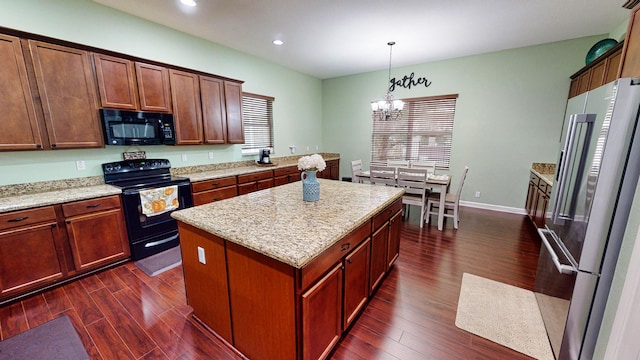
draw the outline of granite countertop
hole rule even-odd
[[[549,185],[553,185],[553,183],[555,172],[555,164],[551,163],[532,163],[531,170],[532,174],[533,173],[539,177]]]
[[[293,183],[191,208],[172,212],[172,217],[205,231],[280,261],[296,268],[301,268],[314,258],[402,195],[404,190],[396,188],[320,179],[321,187],[320,201],[314,202],[303,202],[300,182]]]
[[[228,164],[218,164],[210,166],[185,167],[172,169],[172,174],[188,178],[190,181],[195,182],[233,176],[277,169],[295,165],[296,167],[299,156],[290,156],[292,157],[272,158],[274,164],[270,166],[261,166],[253,164],[250,162],[241,162],[236,164],[239,166],[228,166]],[[340,159],[339,154],[324,154],[323,158],[327,161]]]
[[[118,194],[122,193],[121,188],[105,184],[102,176],[87,177],[30,183],[0,186],[0,213],[69,202]],[[294,165],[297,165],[297,159],[301,156],[289,156],[280,158],[272,158],[275,166],[256,166],[253,161],[245,161],[198,166],[171,168],[172,174],[187,177],[192,182],[251,173]],[[323,153],[324,160],[335,160],[340,158],[339,154]]]
[[[119,194],[121,193],[121,189],[110,185],[102,184],[71,188],[32,193],[26,193],[12,196],[2,197],[0,203],[0,213],[26,209],[31,208],[57,204],[100,197]]]

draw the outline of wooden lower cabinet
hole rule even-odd
[[[370,259],[371,253],[370,248],[371,240],[368,238],[345,258],[344,265],[344,297],[343,306],[344,312],[342,328],[347,329],[365,305],[370,293],[369,288],[369,273]]]
[[[71,211],[74,215],[66,218],[65,222],[76,271],[84,271],[96,268],[126,258],[131,254],[127,236],[124,217],[121,210],[119,196],[112,196],[106,198],[72,203],[63,205],[63,210],[65,214]]]
[[[544,227],[545,223],[547,210],[552,189],[552,186],[533,173],[531,173],[529,182],[525,209],[529,218],[536,227]]]
[[[389,233],[387,253],[387,270],[393,265],[399,256],[400,248],[400,236],[402,225],[402,212],[398,211],[389,221]]]
[[[373,250],[374,242],[370,231],[377,215],[367,220],[301,268],[296,268],[237,244],[178,221],[182,247],[183,265],[188,304],[194,308],[194,316],[223,338],[233,347],[250,359],[326,359],[349,327],[363,310],[372,295],[370,288],[370,267],[378,263],[384,277],[391,259],[397,259],[397,241],[389,241],[390,234],[398,234],[399,217],[402,201],[398,199],[380,212],[384,221],[383,226],[379,226],[386,235],[378,252]],[[198,251],[203,252],[204,262],[199,261]]]
[[[0,304],[60,282],[67,281],[85,272],[98,269],[129,257],[130,251],[119,195],[105,197],[0,214]]]
[[[302,296],[302,305],[303,309],[302,324],[303,359],[318,359],[325,358],[333,347],[339,340],[343,330],[341,313],[342,309],[343,265],[338,263],[333,269]]]
[[[57,248],[57,243],[60,237],[55,220],[38,224],[21,227],[2,232],[0,232],[0,300],[53,282],[62,279],[66,273],[64,263]]]
[[[247,174],[237,176],[237,181],[238,195],[242,195],[257,191],[262,190],[273,187],[274,185],[273,171],[270,170]]]
[[[237,196],[238,192],[236,184],[236,177],[234,176],[215,179],[196,182],[192,183],[192,189],[194,206],[200,205],[233,197]]]
[[[373,292],[381,283],[384,277],[387,267],[387,252],[389,232],[389,228],[386,223],[371,236],[371,253],[370,280],[370,291]]]
[[[280,168],[274,170],[274,186],[282,185],[301,180],[301,171],[297,169],[297,165],[291,166]]]

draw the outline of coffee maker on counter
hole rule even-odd
[[[256,162],[259,164],[272,164],[270,160],[270,149],[260,149],[259,152],[259,160]]]

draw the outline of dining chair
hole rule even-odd
[[[370,165],[370,183],[375,185],[376,184],[381,184],[389,186],[396,186],[396,168],[388,166],[382,166]]]
[[[397,168],[397,184],[399,188],[403,188],[405,192],[402,198],[402,202],[406,207],[405,216],[408,217],[409,208],[412,204],[420,207],[420,225],[421,229],[425,220],[425,213],[427,205],[428,191],[427,179],[428,173],[427,169],[405,168]]]
[[[432,173],[430,174],[435,174],[436,168],[436,162],[434,161],[412,161],[411,164],[411,168],[423,169],[427,169],[427,172]]]
[[[355,160],[351,161],[351,166],[352,182],[360,183],[362,182],[358,175],[361,171],[362,173],[362,160],[358,159],[359,160]]]
[[[409,161],[403,160],[387,160],[387,166],[392,167],[409,167]]]
[[[462,189],[469,167],[465,165],[457,190],[455,194],[449,193],[445,194],[445,207],[444,218],[449,217],[454,219],[454,229],[458,229],[459,217],[459,202]],[[428,225],[429,221],[430,215],[438,215],[438,211],[432,211],[433,207],[438,208],[440,201],[440,193],[431,193],[428,197],[427,202],[426,215],[426,222]],[[447,210],[452,210],[453,213],[447,213]]]

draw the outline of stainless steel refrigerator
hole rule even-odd
[[[563,131],[563,144],[559,154],[545,227],[538,229],[542,242],[534,290],[554,354],[557,359],[592,359],[612,281],[640,171],[640,130],[638,126],[638,113],[640,105],[640,78],[623,78],[571,99],[568,104]]]

